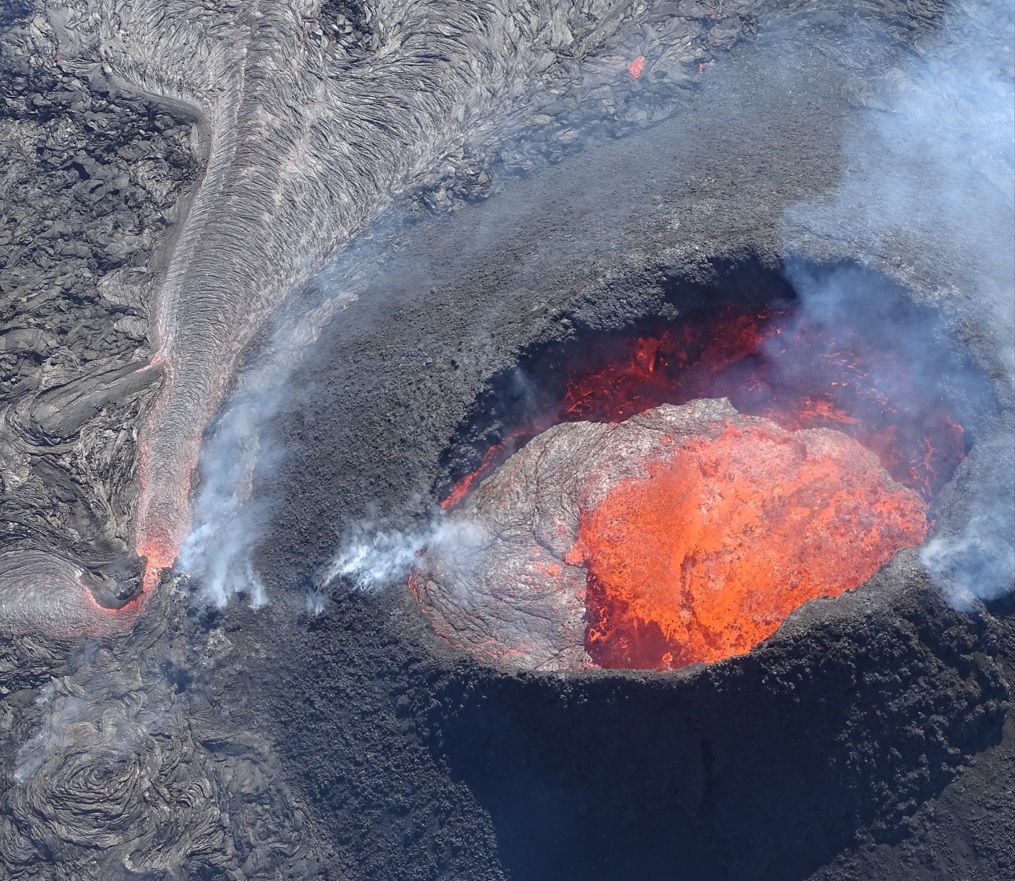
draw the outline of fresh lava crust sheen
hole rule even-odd
[[[893,355],[866,344],[855,334],[806,324],[788,311],[766,310],[754,315],[728,308],[704,320],[686,321],[659,334],[627,339],[606,362],[574,371],[560,409],[548,422],[585,421],[617,423],[662,404],[727,397],[739,413],[766,418],[729,420],[677,441],[665,434],[639,467],[619,481],[603,478],[604,491],[579,490],[580,526],[561,567],[536,561],[525,571],[548,571],[549,587],[564,585],[561,569],[584,569],[584,662],[608,668],[672,669],[743,654],[776,631],[787,615],[811,598],[836,596],[865,582],[900,549],[921,544],[926,536],[928,502],[965,453],[962,430],[937,403],[906,379],[906,372]],[[523,429],[489,452],[482,466],[456,484],[444,507],[454,509],[505,461],[506,456],[547,429],[547,423]],[[425,551],[410,582],[426,613],[432,594]],[[502,659],[513,651],[508,647],[487,656]],[[592,474],[582,486],[594,486],[599,478]]]

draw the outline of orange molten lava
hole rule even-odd
[[[109,636],[129,630],[136,622],[147,606],[147,595],[142,593],[132,599],[119,609],[108,609],[100,605],[89,590],[85,590],[84,594],[86,602],[94,616],[92,620],[82,624],[78,632],[65,635],[69,638],[77,636],[98,637]]]
[[[176,551],[171,551],[160,545],[147,543],[143,545],[138,545],[136,551],[138,555],[145,559],[145,572],[143,578],[142,587],[143,593],[148,593],[158,585],[162,571],[171,567],[175,561]]]
[[[443,505],[451,510],[525,442],[559,422],[588,421],[618,423],[665,403],[679,406],[695,400],[727,398],[739,413],[772,420],[768,427],[729,424],[719,436],[709,433],[674,444],[671,457],[645,465],[649,476],[613,485],[595,507],[582,512],[579,534],[566,562],[587,569],[585,648],[593,663],[603,667],[666,669],[743,654],[776,631],[788,614],[811,598],[840,594],[865,582],[900,549],[922,544],[928,528],[927,509],[939,489],[950,480],[965,453],[964,429],[942,408],[933,364],[914,362],[893,336],[860,324],[816,320],[788,306],[747,310],[729,307],[672,321],[658,331],[621,339],[604,337],[586,349],[566,373],[563,397],[517,428],[487,454],[476,471],[460,479]]]
[[[586,651],[602,667],[673,669],[695,662],[709,662],[744,653],[776,631],[785,616],[811,598],[838,595],[863,583],[900,549],[921,544],[927,531],[926,504],[912,491],[890,482],[875,456],[839,432],[808,432],[807,438],[770,427],[728,427],[719,437],[689,439],[668,461],[650,466],[650,476],[617,484],[584,520],[567,562],[588,567]]]
[[[172,567],[190,528],[190,509],[189,505],[190,477],[197,465],[196,447],[185,469],[186,479],[176,484],[169,483],[169,497],[153,498],[153,482],[150,478],[154,470],[151,458],[152,453],[147,431],[143,430],[138,443],[141,492],[135,524],[135,553],[146,561],[142,590],[146,594],[158,585],[162,571]],[[172,377],[171,365],[161,353],[155,357],[166,364],[166,388]],[[163,485],[162,494],[167,489]],[[155,407],[160,406],[157,399]]]
[[[698,398],[727,397],[741,413],[767,417],[788,429],[826,427],[839,429],[875,452],[893,477],[928,500],[948,481],[965,453],[963,428],[950,418],[934,395],[913,382],[900,355],[866,340],[859,330],[844,326],[833,329],[810,322],[790,310],[747,312],[728,307],[703,318],[681,321],[657,334],[626,339],[613,359],[570,376],[560,419],[573,420],[619,421],[664,402],[679,404]]]
[[[527,440],[557,422],[588,420],[618,422],[663,403],[682,404],[698,398],[727,397],[740,413],[769,418],[787,429],[827,427],[842,431],[876,453],[894,479],[918,492],[926,502],[949,480],[965,453],[964,430],[941,406],[936,396],[912,381],[900,354],[866,340],[859,330],[846,326],[831,329],[802,319],[792,309],[747,311],[726,307],[704,316],[693,316],[674,322],[659,332],[590,347],[594,360],[569,371],[565,394],[558,411],[522,427],[487,452],[478,470],[459,479],[442,507],[454,508],[468,492]]]

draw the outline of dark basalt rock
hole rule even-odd
[[[111,562],[104,561],[87,569],[83,581],[101,607],[112,610],[120,609],[140,595],[143,589],[144,561],[135,554],[120,557]]]
[[[536,877],[548,865],[558,878],[607,877],[620,871],[655,875],[676,862],[690,878],[799,878],[848,846],[856,828],[866,828],[876,841],[894,842],[904,835],[904,818],[955,775],[965,749],[981,750],[999,742],[1009,694],[1000,668],[980,654],[989,641],[989,622],[963,619],[943,605],[908,563],[900,561],[859,594],[815,604],[793,617],[789,626],[750,655],[666,677],[601,675],[564,684],[546,676],[487,676],[478,687],[474,671],[464,664],[438,681],[434,702],[430,684],[417,687],[412,696],[428,714],[431,747],[489,805],[505,859],[520,877]],[[872,611],[874,590],[893,592],[891,612]]]

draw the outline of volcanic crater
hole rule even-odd
[[[445,457],[445,463],[465,462],[442,504],[446,516],[415,564],[408,586],[438,635],[490,663],[515,668],[574,672],[594,667],[668,670],[743,654],[774,633],[785,618],[811,598],[835,596],[861,586],[900,550],[922,545],[933,522],[933,501],[965,456],[970,438],[952,412],[977,424],[990,401],[986,383],[954,346],[941,347],[943,329],[931,310],[917,308],[902,288],[856,266],[795,268],[793,275],[845,290],[832,309],[800,298],[783,276],[749,262],[728,269],[735,290],[702,293],[672,280],[666,298],[671,320],[644,318],[633,327],[608,333],[585,327],[564,345],[532,347],[492,382]]]
[[[997,454],[997,400],[976,361],[976,348],[954,338],[942,312],[919,302],[919,293],[856,263],[783,264],[743,252],[694,265],[642,271],[601,284],[571,307],[517,331],[518,342],[469,398],[457,383],[466,368],[457,352],[438,371],[462,418],[444,449],[424,453],[433,502],[443,513],[397,602],[398,627],[410,640],[411,683],[399,699],[400,715],[421,720],[427,750],[490,811],[500,857],[518,877],[588,878],[640,872],[651,878],[678,862],[689,877],[808,878],[862,827],[874,847],[897,847],[911,807],[937,795],[961,772],[963,758],[999,742],[1009,694],[1003,674],[989,648],[1001,637],[990,614],[960,615],[942,599],[913,547],[953,518],[957,499],[970,497]],[[840,594],[766,616],[734,607],[734,616],[770,624],[774,634],[723,648],[723,659],[677,654],[695,641],[632,619],[629,607],[596,608],[593,576],[609,572],[615,558],[593,572],[586,537],[601,525],[581,509],[602,510],[613,486],[636,491],[672,472],[672,448],[686,443],[706,456],[712,443],[731,436],[745,458],[761,447],[766,478],[773,474],[768,444],[792,451],[798,463],[836,459],[844,469],[821,492],[848,492],[866,529],[871,509],[900,493],[904,541],[878,554],[820,550],[822,576],[858,555],[868,567]],[[322,468],[316,443],[366,467],[371,484],[414,473],[419,422],[401,420],[381,380],[345,403],[341,412],[359,411],[364,440],[377,430],[396,433],[376,465],[342,448],[346,429],[333,420],[301,430],[306,462]],[[411,277],[366,330],[336,345],[366,368],[405,364],[419,343],[411,332],[395,347],[379,328],[412,327],[444,294],[472,283],[467,267],[451,262],[420,300]],[[354,591],[338,600],[345,627],[366,625],[374,599]],[[803,292],[828,277],[854,296],[837,297],[831,313]],[[592,645],[592,628],[613,624],[609,647]],[[294,756],[324,743],[302,735],[290,746]],[[333,361],[318,374],[339,383],[346,369]],[[319,659],[315,680],[339,674],[333,663]],[[699,630],[706,645],[735,627]],[[916,729],[907,721],[914,714],[941,721]],[[799,548],[811,534],[785,526]],[[659,573],[634,572],[640,588]],[[772,546],[752,541],[749,551],[766,554]]]
[[[1005,358],[1013,333],[995,303],[1010,304],[1011,157],[977,134],[975,103],[949,102],[927,141],[893,137],[938,80],[912,72],[915,59],[974,71],[978,51],[1012,32],[993,4],[969,4],[959,40],[939,51],[948,11],[942,2],[418,3],[18,2],[5,9],[3,140],[12,158],[3,305],[2,499],[11,530],[0,561],[1,872],[12,878],[521,879],[668,878],[750,880],[1015,876],[1010,837],[1015,746],[1008,691],[1015,678],[1015,608],[989,564],[1009,546],[1014,400]],[[347,536],[388,530],[429,539],[408,590],[404,571],[379,586],[323,577]],[[140,602],[112,611],[142,588],[136,548],[167,566],[190,523],[189,475],[203,443],[197,490],[220,488],[229,502],[193,579],[165,569]],[[212,111],[210,127],[172,106],[120,94],[132,78],[157,89],[197,89]],[[284,298],[290,311],[307,320],[281,344],[262,324]],[[961,136],[957,177],[932,149],[947,131]],[[222,414],[202,430],[229,390],[266,406]],[[264,362],[286,366],[283,391],[249,381]],[[210,607],[208,583],[224,570],[235,596]],[[176,356],[163,371],[142,369],[167,339]],[[318,263],[355,232],[360,239],[321,276]],[[253,574],[262,579],[267,606],[248,606]],[[215,453],[233,426],[237,462]],[[511,595],[503,567],[514,567],[527,594]],[[958,181],[961,199],[942,198],[937,184]],[[944,568],[923,559],[942,540]],[[53,6],[58,36],[36,12]]]

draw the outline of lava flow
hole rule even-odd
[[[674,323],[660,332],[626,339],[599,362],[571,371],[562,401],[549,423],[607,424],[598,444],[611,444],[610,431],[623,429],[628,440],[608,454],[585,451],[573,475],[547,475],[554,457],[534,453],[529,464],[516,458],[539,439],[559,447],[565,436],[537,423],[519,431],[488,452],[480,468],[459,481],[444,504],[454,518],[474,518],[499,535],[498,503],[512,508],[509,524],[519,523],[516,494],[531,495],[534,523],[544,519],[547,501],[536,499],[542,485],[562,481],[579,521],[555,527],[554,537],[519,553],[496,550],[503,578],[537,579],[546,568],[545,551],[557,540],[553,559],[583,574],[581,597],[565,578],[573,597],[558,600],[559,608],[581,605],[585,662],[604,667],[668,669],[743,654],[776,631],[787,615],[812,597],[839,595],[865,582],[900,549],[921,544],[926,536],[928,504],[964,456],[963,432],[928,391],[910,379],[900,356],[851,329],[808,323],[788,309],[751,312],[726,308],[705,318]],[[724,398],[733,404],[726,419],[679,416],[680,429],[638,435],[639,421],[677,418],[660,405],[688,405],[694,412]],[[413,579],[422,602],[441,602],[447,564],[423,558]],[[541,584],[534,594],[541,606],[525,613],[533,620],[552,606]],[[470,582],[494,585],[497,572],[469,573]],[[501,468],[504,458],[520,446],[523,451]],[[482,610],[493,619],[502,611]]]
[[[832,329],[796,316],[791,309],[749,312],[726,308],[701,321],[688,320],[661,332],[625,340],[622,355],[606,364],[571,376],[560,416],[563,420],[592,419],[613,422],[665,402],[679,404],[698,398],[726,397],[742,413],[767,417],[786,428],[828,427],[842,431],[876,453],[893,477],[928,500],[948,481],[964,455],[964,431],[931,395],[910,378],[910,370],[898,353],[874,345],[852,328]]]

